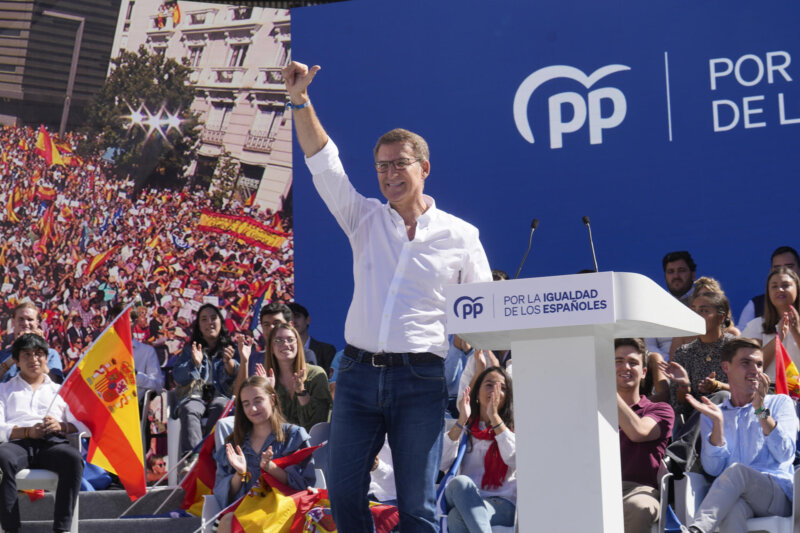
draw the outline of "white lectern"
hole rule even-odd
[[[446,290],[448,332],[457,334],[479,349],[512,349],[517,457],[518,498],[517,507],[520,531],[622,533],[621,477],[613,341],[614,337],[655,337],[705,334],[705,321],[647,277],[632,273],[598,273],[449,286]]]

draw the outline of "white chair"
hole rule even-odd
[[[178,469],[174,468],[180,459],[180,445],[181,423],[180,419],[172,417],[175,407],[176,401],[175,390],[167,392],[167,407],[166,411],[167,419],[167,430],[168,466],[169,470],[168,479],[169,486],[176,486],[178,483]]]
[[[676,512],[682,523],[687,524],[692,521],[700,504],[710,488],[710,484],[702,474],[694,473],[686,473],[683,479],[675,481],[675,493]],[[749,519],[746,524],[748,532],[791,533],[795,531],[794,525],[797,514],[798,499],[800,495],[798,488],[800,481],[800,469],[796,469],[794,476],[794,502],[791,516],[785,517],[773,516],[754,518]]]
[[[55,472],[44,469],[26,469],[19,470],[16,476],[17,489],[22,490],[44,490],[50,492],[55,492],[57,488],[59,477]],[[73,533],[78,533],[79,513],[79,504],[80,498],[78,497],[75,504],[70,532]],[[70,441],[79,451],[82,451],[81,440],[85,433],[67,435]]]
[[[668,469],[662,458],[657,476],[660,493],[660,500],[659,519],[657,523],[652,526],[651,533],[664,533],[667,513],[667,509],[669,505],[669,482],[673,475]]]

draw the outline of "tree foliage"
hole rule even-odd
[[[220,155],[217,161],[212,182],[212,191],[211,196],[213,205],[218,209],[225,207],[230,202],[233,197],[235,187],[241,174],[239,161],[232,157],[227,150],[224,154]]]
[[[197,116],[189,110],[196,90],[189,82],[191,69],[161,55],[148,52],[144,45],[136,52],[122,50],[117,58],[112,59],[113,70],[89,106],[86,129],[88,140],[79,150],[84,153],[114,149],[114,162],[121,176],[130,175],[139,186],[149,178],[182,177],[195,152],[199,133]],[[171,128],[166,121],[171,114],[181,119],[181,124]],[[157,128],[164,132],[163,136]]]

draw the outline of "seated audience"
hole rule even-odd
[[[43,337],[40,326],[38,309],[30,300],[17,305],[12,311],[12,325],[15,339],[26,333],[35,333]],[[60,356],[56,350],[49,348],[45,370],[54,382],[59,383],[63,382],[63,368]],[[12,356],[12,351],[10,347],[0,351],[0,377],[3,381],[7,381],[19,373]]]
[[[330,377],[330,365],[336,353],[336,349],[333,345],[318,340],[310,336],[308,329],[311,323],[311,318],[307,309],[302,305],[295,302],[287,304],[291,310],[293,316],[292,323],[299,333],[303,346],[307,361],[322,367]],[[308,357],[309,351],[313,352],[315,356],[316,362],[312,360]]]
[[[688,251],[676,251],[667,253],[662,259],[662,266],[665,278],[665,283],[668,290],[675,298],[688,305],[692,294],[691,290],[696,274],[697,265]],[[645,340],[649,352],[661,353],[665,360],[669,360],[672,338],[668,337],[650,338]]]
[[[303,348],[299,340],[299,336],[294,327],[288,324],[277,324],[269,333],[267,340],[266,363],[265,367],[268,374],[274,375],[275,388],[282,411],[289,422],[299,425],[309,430],[314,424],[328,420],[332,402],[326,372],[318,366],[306,363]]]
[[[239,366],[237,351],[223,323],[223,318],[219,309],[211,304],[204,304],[198,311],[193,330],[191,342],[186,344],[174,367],[173,374],[177,386],[176,391],[178,403],[177,409],[181,422],[181,454],[187,453],[195,448],[209,432],[216,422],[233,393],[233,383]],[[204,429],[202,421],[204,415],[208,418]]]
[[[511,379],[503,369],[495,366],[487,368],[478,375],[473,388],[467,388],[459,404],[459,417],[457,422],[445,436],[442,457],[442,469],[449,468],[456,457],[462,432],[467,431],[469,442],[457,476],[453,477],[445,489],[448,529],[452,533],[470,532],[475,533],[490,532],[492,525],[510,526],[515,523],[516,501],[516,461],[515,438],[513,431],[513,396]]]
[[[794,469],[792,465],[795,456],[797,421],[793,401],[787,395],[767,395],[770,380],[763,372],[763,355],[757,342],[748,338],[733,339],[722,349],[722,365],[729,379],[731,396],[719,406],[704,398],[700,401],[689,396],[688,401],[701,413],[702,450],[701,455],[703,469],[710,475],[717,476],[688,527],[683,525],[681,530],[693,533],[710,533],[718,528],[723,532],[746,532],[746,520],[752,517],[773,515],[789,516],[792,511]]]
[[[309,458],[300,464],[291,466],[284,469],[277,466],[272,460],[292,453],[299,449],[308,447],[308,435],[303,428],[285,423],[273,387],[262,376],[253,376],[246,380],[236,400],[236,410],[233,433],[228,437],[225,447],[217,451],[215,455],[217,466],[214,494],[220,506],[224,508],[245,494],[259,480],[262,469],[279,481],[296,489],[304,489],[316,483],[313,458]],[[219,532],[230,532],[233,514],[228,514],[220,521]]]
[[[0,384],[0,435],[4,442],[0,446],[0,471],[2,478],[0,485],[0,524],[4,532],[16,532],[20,530],[20,517],[17,496],[16,473],[24,468],[42,468],[56,472],[59,477],[55,498],[53,530],[58,532],[70,530],[74,507],[80,490],[83,465],[81,453],[67,441],[66,434],[89,430],[73,417],[64,401],[58,394],[59,387],[49,378],[45,362],[50,349],[45,340],[37,334],[25,333],[18,337],[12,345],[12,357],[20,372],[8,382]]]
[[[626,533],[638,533],[650,531],[651,527],[658,519],[660,511],[659,489],[657,474],[670,437],[674,420],[673,410],[668,403],[650,401],[647,397],[640,394],[640,384],[647,371],[647,352],[643,339],[615,339],[615,364],[621,457],[624,524]]]
[[[781,339],[790,357],[796,365],[800,365],[800,279],[793,269],[785,267],[778,267],[768,275],[766,284],[764,312],[762,318],[755,318],[746,325],[742,333],[742,337],[760,339],[763,345],[764,371],[772,381],[775,377],[775,342],[776,328],[782,330]]]
[[[792,270],[800,277],[800,258],[797,251],[793,248],[789,246],[781,246],[772,252],[770,271],[783,266]],[[765,305],[766,293],[763,293],[750,299],[741,312],[737,325],[742,329],[752,320],[763,316]]]
[[[662,364],[662,368],[672,382],[671,393],[671,403],[677,415],[689,416],[693,409],[686,396],[692,396],[697,399],[704,395],[710,395],[719,391],[728,391],[727,378],[721,366],[721,353],[723,346],[733,338],[732,334],[724,332],[724,323],[731,309],[725,294],[709,292],[692,296],[691,309],[706,320],[706,333],[690,343],[683,345],[676,351],[675,356],[669,363]]]
[[[375,459],[370,475],[369,496],[370,500],[392,505],[397,505],[397,495],[391,449],[388,442],[388,438],[386,438],[382,447]]]

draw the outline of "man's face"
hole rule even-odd
[[[261,324],[263,333],[266,338],[270,330],[276,325],[282,323],[287,323],[282,313],[281,312],[273,314],[266,314],[261,317]]]
[[[782,254],[776,255],[772,260],[772,268],[773,270],[779,267],[784,266],[794,271],[800,276],[800,265],[798,265],[797,260],[791,252],[787,252]]]
[[[14,333],[19,336],[25,333],[34,333],[38,331],[39,325],[38,314],[36,310],[26,307],[18,310],[14,316],[13,321]]]
[[[29,381],[36,379],[43,374],[47,373],[47,368],[46,364],[47,354],[44,350],[37,349],[20,350],[18,365],[20,372],[23,378]]]
[[[615,349],[615,366],[617,389],[619,391],[625,391],[634,389],[638,389],[640,382],[644,377],[646,370],[642,364],[642,355],[632,346],[623,345]]]
[[[294,315],[292,323],[299,334],[304,336],[307,332],[308,327],[310,323],[310,317],[306,317],[303,315],[298,313]]]
[[[411,206],[422,201],[424,181],[429,173],[430,165],[428,161],[419,160],[407,166],[402,170],[396,170],[393,164],[389,164],[387,172],[378,172],[379,185],[382,193],[393,208],[397,209]],[[377,153],[376,162],[387,162],[401,160],[414,161],[418,159],[409,143],[400,142],[381,145]]]
[[[722,369],[726,373],[732,392],[737,391],[748,394],[756,392],[759,381],[759,376],[762,372],[763,368],[763,356],[760,350],[753,348],[740,348],[736,353],[730,362],[724,360],[721,364]]]
[[[665,279],[668,289],[673,296],[678,297],[682,296],[689,291],[695,278],[695,273],[690,270],[685,260],[681,259],[679,260],[667,263],[665,270]]]

